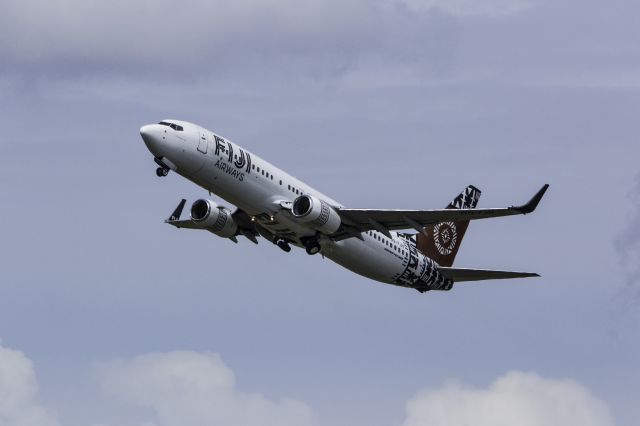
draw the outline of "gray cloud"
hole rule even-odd
[[[189,75],[207,70],[225,69],[230,61],[259,59],[279,55],[342,54],[361,47],[362,41],[373,34],[375,7],[362,0],[352,0],[347,2],[311,0],[303,3],[290,0],[257,0],[237,2],[192,0],[178,5],[168,0],[150,2],[142,1],[115,1],[111,2],[70,0],[53,3],[42,0],[30,0],[25,2],[11,1],[4,5],[0,25],[0,58],[15,66],[36,68],[46,64],[53,64],[68,71],[75,66],[81,70],[112,71],[128,67],[153,73],[151,66]]]
[[[567,37],[566,18],[574,16],[577,5],[571,2],[561,4],[520,0],[445,1],[439,0],[337,0],[296,2],[292,0],[254,0],[242,2],[191,0],[178,6],[167,0],[151,2],[117,0],[112,2],[68,0],[53,3],[42,0],[8,0],[0,17],[0,73],[33,86],[46,87],[53,81],[69,80],[86,85],[102,85],[104,79],[129,79],[138,84],[149,82],[207,86],[211,84],[271,87],[277,82],[287,87],[298,81],[327,84],[358,90],[382,87],[415,87],[453,82],[480,81],[563,87],[620,88],[638,88],[637,63],[633,59],[633,36],[638,31],[633,19],[594,9],[592,4],[580,4],[587,19],[573,21],[570,30],[580,34],[579,38]],[[599,17],[620,20],[617,27],[603,32]]]
[[[640,195],[640,174],[635,179],[634,185],[628,195],[628,199],[631,204],[631,211],[628,217],[628,221],[625,227],[617,236],[614,241],[614,245],[619,256],[622,264],[626,269],[626,293],[632,295],[634,302],[640,300]]]
[[[524,0],[443,1],[425,0],[328,1],[258,0],[239,2],[192,0],[177,6],[169,0],[151,2],[117,0],[112,2],[69,0],[53,3],[42,0],[10,1],[4,6],[0,22],[0,55],[5,73],[51,78],[75,78],[86,75],[128,75],[144,81],[151,75],[187,81],[209,76],[237,78],[238,74],[263,75],[304,75],[312,79],[341,75],[352,68],[360,74],[367,69],[391,69],[390,73],[404,79],[403,68],[420,78],[449,69],[457,48],[455,17],[481,16],[488,17],[520,10]]]
[[[522,11],[530,6],[529,1],[525,0],[399,0],[411,10],[422,12],[434,10],[439,10],[452,15],[461,16],[483,16],[496,17],[514,14]]]

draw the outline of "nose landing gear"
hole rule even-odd
[[[156,175],[159,177],[163,177],[167,176],[171,168],[176,169],[174,168],[172,163],[165,158],[154,157],[154,162],[159,166],[156,170]]]

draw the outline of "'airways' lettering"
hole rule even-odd
[[[215,163],[215,167],[216,167],[232,177],[235,178],[241,182],[244,180],[244,173],[243,173],[238,170],[234,168],[229,164],[222,161],[223,160],[219,160]]]

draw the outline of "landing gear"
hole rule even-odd
[[[314,255],[320,252],[321,248],[319,244],[317,243],[315,243],[305,247],[307,254],[312,255]]]
[[[306,238],[301,240],[301,241],[305,248],[306,252],[310,255],[314,255],[320,252],[321,248],[320,244],[318,242],[315,238]]]
[[[156,175],[159,177],[163,177],[167,176],[170,170],[170,168],[171,164],[168,165],[163,162],[163,159],[156,157],[154,157],[154,162],[159,166],[156,170]]]
[[[282,239],[280,239],[275,242],[275,243],[279,248],[288,253],[289,252],[291,251],[291,247],[287,241]]]

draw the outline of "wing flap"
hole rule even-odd
[[[455,282],[475,281],[499,279],[507,279],[533,277],[539,277],[540,275],[536,273],[508,271],[489,270],[462,268],[438,267],[438,269],[445,277],[450,279]]]

